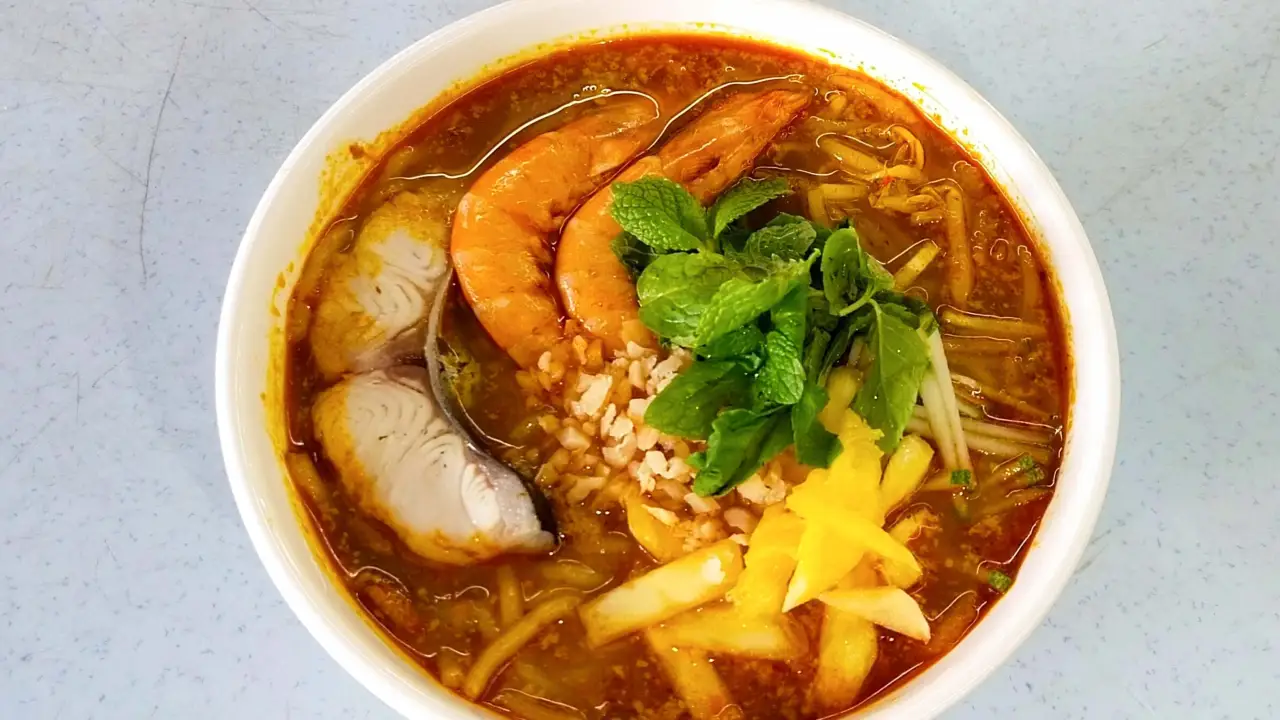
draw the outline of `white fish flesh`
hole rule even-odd
[[[427,193],[401,192],[373,211],[358,233],[351,250],[334,256],[317,300],[310,333],[312,353],[319,370],[327,377],[391,366],[422,350],[431,301],[449,266],[446,249],[449,211],[444,201]]]
[[[556,538],[542,527],[529,493],[514,472],[485,455],[474,450],[429,396],[427,371],[421,367],[400,366],[348,377],[320,394],[311,412],[317,439],[352,497],[356,498],[361,509],[391,527],[411,550],[429,559],[455,564],[478,562],[506,552],[533,552],[552,548]]]

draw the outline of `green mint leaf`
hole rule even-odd
[[[772,259],[789,260],[802,260],[817,237],[817,232],[810,222],[801,217],[783,214],[776,218],[767,225],[751,234],[745,242],[743,253],[749,263],[764,266]]]
[[[725,360],[696,362],[679,374],[651,402],[645,414],[645,423],[667,434],[694,439],[706,439],[712,431],[712,422],[723,407],[735,399],[746,395],[749,389],[749,379],[746,371],[736,362]]]
[[[871,289],[870,292],[874,295],[893,288],[893,277],[891,273],[887,271],[879,261],[867,254],[867,264],[868,284]]]
[[[688,346],[693,342],[708,306],[726,281],[741,276],[738,268],[721,255],[710,253],[677,253],[658,257],[643,271],[637,283],[637,294],[640,307],[640,319],[654,332],[678,345]]]
[[[806,333],[806,322],[808,311],[808,303],[809,287],[799,286],[792,290],[776,305],[770,311],[770,319],[774,330],[783,334],[798,349],[803,346]]]
[[[788,417],[786,412],[760,412],[735,407],[722,413],[713,421],[713,428],[705,451],[691,456],[690,463],[699,469],[694,482],[694,492],[702,497],[723,494],[742,482],[774,455],[786,447],[785,426]]]
[[[813,328],[810,333],[805,347],[803,363],[806,379],[810,381],[817,381],[824,372],[824,360],[832,339],[831,331],[821,328]]]
[[[623,232],[617,235],[611,243],[611,248],[614,254],[628,271],[632,281],[635,282],[650,263],[658,257],[658,252],[629,233]]]
[[[741,479],[744,480],[766,463],[792,445],[793,437],[792,416],[790,412],[783,411],[777,414],[776,419],[769,433],[765,438],[758,456],[758,464],[750,469]]]
[[[772,200],[790,193],[789,185],[784,178],[774,178],[766,180],[743,179],[720,196],[710,211],[713,225],[713,237],[718,238],[731,223]]]
[[[809,288],[803,284],[792,289],[781,301],[770,310],[770,320],[774,329],[766,336],[765,361],[756,380],[755,387],[757,397],[772,404],[789,405],[799,402],[806,376],[802,359],[806,330]]]
[[[721,336],[697,351],[700,356],[709,359],[719,359],[742,358],[756,354],[762,349],[765,343],[765,338],[759,327],[753,324],[749,324]]]
[[[842,229],[833,233],[825,243],[820,266],[823,278],[823,289],[831,314],[842,315],[844,310],[856,307],[869,299],[869,295],[864,295],[859,285],[864,265],[864,254],[859,244],[857,235],[850,229]]]
[[[837,330],[825,351],[816,375],[817,381],[825,384],[827,376],[831,369],[842,362],[849,351],[855,338],[866,333],[870,327],[874,317],[872,310],[867,306],[862,310],[842,319]]]
[[[841,323],[841,318],[830,313],[830,306],[824,294],[819,290],[811,288],[808,297],[808,322],[810,327],[823,329],[829,332],[834,332]]]
[[[896,316],[905,323],[928,334],[936,327],[937,321],[932,311],[927,304],[917,298],[893,291],[885,291],[876,296],[876,300],[883,310]]]
[[[654,249],[661,251],[685,251],[702,249],[708,239],[706,214],[693,196],[677,183],[661,177],[647,177],[630,183],[615,183],[612,188],[613,192],[611,214],[623,229]]]
[[[736,222],[724,231],[717,240],[721,252],[736,258],[741,258],[748,239],[752,233],[742,222]]]
[[[791,262],[787,264],[762,280],[753,281],[744,277],[734,277],[724,282],[708,304],[698,321],[694,345],[699,347],[707,345],[721,336],[740,328],[766,312],[784,298],[793,289],[808,282],[810,261]]]
[[[791,410],[791,421],[793,428],[793,437],[797,461],[812,467],[829,467],[841,450],[841,445],[837,437],[826,430],[818,420],[818,415],[828,402],[828,396],[822,386],[814,382],[808,382],[804,387],[801,399]]]
[[[811,289],[809,297],[809,338],[806,343],[804,362],[807,379],[823,386],[831,369],[842,362],[850,347],[854,338],[866,332],[872,320],[870,308],[865,306],[861,311],[856,311],[847,317],[836,317],[829,312],[829,303],[821,291]]]
[[[759,397],[769,402],[780,405],[792,405],[799,401],[804,390],[805,372],[801,360],[801,348],[784,333],[775,330],[766,334],[766,352],[765,361],[756,378],[755,385],[756,392]]]
[[[862,250],[856,232],[851,228],[844,228],[834,232],[827,240],[823,248],[821,266],[824,293],[834,315],[843,316],[853,312],[872,299],[877,293],[891,289],[893,285],[892,276],[873,258]]]
[[[912,414],[923,378],[929,367],[928,349],[917,331],[894,314],[884,312],[878,304],[872,303],[873,319],[868,346],[874,360],[854,401],[854,409],[872,427],[881,431],[880,447],[886,452],[891,452],[900,442],[905,425]]]
[[[822,251],[830,237],[838,228],[830,228],[810,222],[815,231],[816,235],[815,241],[813,247],[815,250]],[[843,227],[848,225],[847,218],[842,226]]]

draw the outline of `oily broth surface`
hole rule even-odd
[[[816,90],[808,115],[817,115],[834,89],[829,77],[853,74],[776,48],[734,41],[671,36],[602,42],[560,51],[489,80],[440,110],[396,149],[348,201],[334,242],[320,245],[308,260],[323,285],[325,265],[334,252],[342,252],[367,213],[398,191],[413,189],[457,198],[483,169],[523,142],[591,110],[592,102],[579,102],[605,90],[639,92],[657,98],[667,117],[717,86],[773,78],[764,85],[802,83]],[[402,648],[433,674],[483,649],[496,632],[496,574],[501,563],[516,571],[527,604],[543,599],[565,584],[547,580],[549,566],[591,568],[601,587],[579,588],[596,592],[656,566],[629,536],[621,512],[557,505],[565,543],[549,556],[514,556],[472,567],[440,568],[414,556],[380,523],[357,510],[318,449],[309,425],[310,406],[325,383],[312,364],[303,326],[290,334],[285,397],[290,440],[296,454],[310,456],[318,471],[311,494],[304,490],[314,525],[351,594]],[[1065,413],[1065,346],[1047,274],[1037,265],[1041,302],[1027,309],[1019,253],[1036,256],[1021,223],[992,183],[958,145],[921,116],[856,101],[852,119],[839,129],[809,118],[790,128],[760,159],[754,176],[784,175],[798,191],[759,212],[805,214],[804,190],[836,170],[833,161],[813,143],[824,132],[852,133],[900,122],[917,135],[926,150],[926,176],[960,186],[968,204],[977,279],[969,304],[972,312],[1021,316],[1051,328],[1048,340],[1019,344],[1013,356],[959,355],[951,358],[952,369],[1002,389],[1052,414],[1051,423],[1061,427]],[[589,651],[576,621],[561,622],[525,648],[491,685],[486,701],[505,688],[573,707],[589,718],[680,718],[685,713],[640,640],[632,637]],[[952,646],[998,596],[990,587],[947,566],[966,551],[997,563],[1012,576],[1049,499],[1014,509],[999,526],[979,535],[953,518],[946,498],[926,498],[913,504],[934,506],[944,525],[926,546],[913,546],[926,569],[924,584],[912,590],[931,619],[960,604],[945,641],[923,645],[882,630],[879,657],[858,702],[872,698],[908,678]],[[488,339],[455,287],[444,319],[443,338],[473,361],[467,371],[478,377],[467,400],[469,414],[494,442],[492,449],[518,466],[535,468],[553,447],[532,420],[547,410],[520,402],[514,364]],[[815,718],[803,700],[814,671],[813,658],[790,664],[717,657],[714,665],[748,718]],[[916,227],[861,200],[846,207],[867,249],[893,271],[918,241],[928,238],[946,247],[939,228]],[[935,305],[943,295],[943,265],[937,261],[917,281],[913,292]],[[815,642],[822,614],[810,605],[794,612]],[[315,287],[292,298],[291,314],[303,312],[315,299]],[[980,476],[991,462],[976,456]],[[1042,420],[1009,412],[1010,420]]]

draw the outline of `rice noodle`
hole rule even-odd
[[[962,416],[977,419],[981,419],[987,417],[982,406],[974,402],[957,395],[957,404],[958,410]]]
[[[824,183],[819,186],[822,192],[824,200],[834,202],[851,202],[859,200],[867,196],[869,189],[866,185],[858,183]]]
[[[1039,431],[1014,427],[962,417],[960,421],[961,427],[969,434],[977,434],[989,437],[1041,445],[1047,445],[1051,439],[1048,428]]]
[[[1043,445],[1047,445],[1051,439],[1051,429],[1046,426],[1032,426],[1041,430],[1025,429],[961,416],[960,425],[967,435],[983,435],[989,437],[1021,442]],[[921,406],[917,406],[913,411],[914,416],[928,421],[927,411]]]
[[[848,104],[848,97],[842,93],[832,93],[827,105],[820,114],[823,118],[831,120],[839,120]]]
[[[930,352],[931,370],[944,405],[945,421],[949,423],[951,436],[955,445],[957,462],[961,468],[968,469],[972,467],[962,425],[948,363],[941,341],[940,333],[935,329],[926,339]]]
[[[829,77],[828,81],[835,87],[862,98],[891,120],[898,123],[918,122],[917,112],[912,105],[905,100],[883,89],[878,85],[872,82],[845,75],[836,74]]]
[[[943,307],[938,314],[942,323],[948,330],[962,330],[982,333],[989,336],[1014,340],[1026,338],[1042,338],[1047,336],[1047,330],[1044,326],[1017,318],[1001,317],[965,312],[949,307]]]
[[[817,139],[818,147],[834,158],[844,171],[857,177],[866,178],[885,169],[884,164],[880,159],[859,150],[833,136],[829,135]]]
[[[461,686],[465,679],[466,672],[463,666],[460,655],[448,649],[441,649],[436,658],[437,668],[441,683],[447,688],[455,690]]]
[[[925,241],[921,248],[894,274],[894,287],[901,292],[911,285],[928,267],[940,252],[940,247],[931,241]]]
[[[932,204],[932,199],[926,195],[908,195],[904,192],[899,191],[895,192],[894,188],[902,188],[901,183],[893,183],[882,191],[872,196],[870,203],[873,208],[905,214],[909,214],[921,210],[928,209],[929,205],[925,204],[925,200]]]
[[[539,604],[517,622],[503,632],[481,652],[467,674],[461,693],[473,701],[482,694],[498,671],[525,645],[546,628],[572,613],[582,600],[578,595],[558,595]]]
[[[871,174],[868,179],[873,180],[877,180],[885,178],[891,178],[904,180],[913,185],[921,185],[925,180],[925,175],[919,170],[909,165],[902,164],[886,167]]]
[[[924,225],[943,221],[945,218],[945,214],[941,208],[933,208],[914,212],[910,215],[910,221],[912,225]]]
[[[895,150],[890,163],[892,165],[903,165],[910,164],[910,148],[905,145],[899,145],[896,150]]]
[[[816,186],[809,189],[806,196],[808,203],[809,219],[825,227],[831,227],[831,223],[825,202],[825,194],[821,186]]]
[[[1004,406],[1009,407],[1041,420],[1047,420],[1051,417],[1049,413],[1003,391],[991,388],[968,376],[953,373],[952,380],[954,384],[964,387],[988,400]]]
[[[983,485],[988,488],[998,488],[1015,484],[1019,484],[1023,487],[1036,484],[1045,477],[1043,472],[1029,455],[1021,455],[1004,462],[992,469]],[[1030,482],[1026,482],[1029,478]]]
[[[579,561],[566,559],[560,559],[540,564],[539,569],[540,574],[548,581],[582,589],[594,589],[608,581],[609,577],[597,571],[591,567]]]
[[[950,186],[943,186],[941,191],[945,216],[946,232],[948,244],[947,252],[948,274],[947,284],[951,301],[962,308],[967,307],[969,294],[972,290],[974,282],[973,262],[966,225],[964,196],[960,191]]]
[[[580,720],[585,717],[581,712],[567,705],[536,697],[511,688],[504,688],[493,700],[494,704],[511,711],[526,720]]]
[[[913,211],[920,211],[938,207],[938,201],[936,197],[925,193],[917,193],[907,198],[906,203],[907,207]]]
[[[966,436],[971,448],[983,453],[1005,457],[1012,457],[1024,454],[1028,455],[1041,464],[1048,464],[1052,456],[1049,448],[1042,446],[1019,443],[989,436],[973,434]]]
[[[643,635],[652,655],[656,659],[693,720],[741,720],[743,716],[741,709],[734,704],[710,657],[703,651],[675,648],[662,641],[659,634],[647,630]]]
[[[1001,457],[1012,457],[1023,454],[1029,455],[1038,462],[1046,465],[1050,460],[1050,449],[1046,447],[1019,443],[983,435],[965,433],[965,442],[970,450]],[[943,442],[933,430],[934,426],[930,421],[913,415],[907,422],[905,430],[934,440],[942,453],[944,446]],[[947,469],[956,469],[953,465]]]
[[[898,139],[903,142],[905,147],[909,149],[909,154],[912,166],[918,170],[923,170],[925,163],[925,156],[922,144],[914,134],[901,125],[894,125],[889,128],[889,132]]]
[[[985,517],[1001,514],[1023,505],[1030,503],[1048,496],[1052,491],[1048,488],[1029,488],[1011,491],[1004,497],[981,506],[974,514],[975,521]]]
[[[523,596],[519,580],[512,566],[504,564],[497,569],[496,576],[498,591],[499,617],[503,628],[510,627],[518,621],[523,613]]]
[[[944,351],[955,354],[1000,355],[1010,354],[1016,347],[1013,340],[980,336],[954,335],[945,335],[942,340]]]
[[[489,604],[474,601],[466,604],[468,618],[464,623],[464,625],[479,629],[482,638],[487,642],[491,642],[499,636],[501,629]]]
[[[924,482],[917,491],[921,493],[930,492],[947,492],[951,493],[963,491],[967,489],[967,485],[954,484],[952,481],[952,472],[944,470],[933,475]]]

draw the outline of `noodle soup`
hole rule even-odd
[[[493,711],[523,718],[818,718],[855,708],[908,680],[955,645],[1016,581],[1021,558],[1054,491],[1066,415],[1068,358],[1052,284],[1020,220],[977,163],[909,103],[866,77],[772,46],[704,37],[655,34],[568,48],[490,79],[438,111],[391,153],[350,198],[311,255],[290,305],[286,388],[290,474],[349,592],[399,646],[444,685]]]

